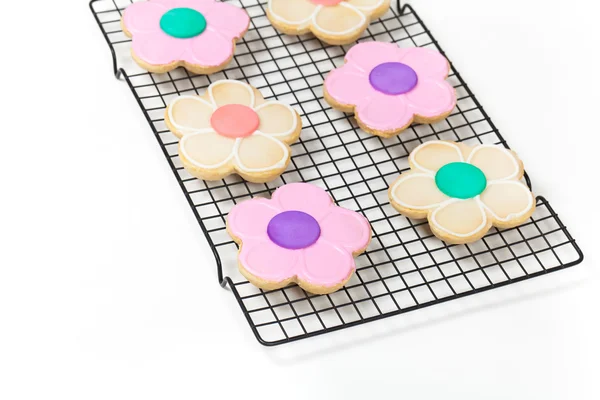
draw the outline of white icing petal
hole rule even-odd
[[[347,3],[368,14],[380,7],[387,0],[347,0]]]
[[[301,27],[303,25],[308,26],[308,25],[316,11],[319,7],[309,0],[269,0],[268,7],[269,12],[272,17],[283,23],[297,27]]]
[[[398,204],[403,207],[415,210],[428,210],[437,207],[449,198],[438,189],[433,176],[426,173],[412,172],[414,173],[403,173],[394,185],[391,192],[393,200]]]
[[[296,112],[288,105],[275,101],[271,101],[262,104],[255,108],[260,120],[260,124],[258,130],[261,133],[283,139],[292,134],[298,129],[298,120]]]
[[[368,23],[367,17],[355,7],[346,2],[342,2],[335,6],[325,7],[319,7],[313,17],[313,26],[319,31],[325,34],[335,36],[341,36],[354,33],[365,28]]]
[[[192,133],[198,133],[211,131],[210,119],[215,108],[212,104],[198,96],[179,96],[170,103],[168,111],[169,119],[170,123],[177,129],[178,133],[184,135]]]
[[[481,195],[481,201],[496,220],[502,222],[508,222],[519,219],[533,209],[535,203],[534,196],[526,185],[518,181],[498,181],[488,184],[486,189]]]
[[[223,166],[232,160],[237,141],[234,139],[225,137],[220,135],[215,132],[202,133],[186,135],[180,140],[179,147],[180,156],[182,156],[192,164],[200,168],[207,169],[215,169]]]
[[[243,82],[235,80],[222,80],[214,83],[209,86],[208,90],[211,101],[218,107],[229,104],[241,104],[253,108],[255,103],[255,96],[253,88],[249,85]]]
[[[477,197],[469,200],[451,199],[444,203],[431,214],[430,221],[432,227],[446,234],[459,238],[466,238],[479,235],[484,231],[489,230],[489,221],[480,201]]]
[[[259,132],[257,132],[250,136],[239,140],[239,143],[234,150],[234,154],[236,163],[241,171],[246,172],[263,172],[285,168],[289,159],[289,150],[287,146],[279,140]]]
[[[459,147],[453,143],[442,141],[430,141],[421,145],[411,152],[410,157],[410,162],[413,167],[425,172],[436,173],[440,168],[449,163],[456,162],[464,162],[464,158]]]
[[[490,145],[479,145],[473,149],[467,160],[471,164],[476,166],[483,171],[488,181],[519,179],[520,167],[519,163],[512,152],[500,146]]]

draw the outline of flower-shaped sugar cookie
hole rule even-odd
[[[346,55],[344,65],[331,71],[326,78],[324,85],[324,98],[334,108],[345,112],[354,113],[361,128],[370,133],[387,138],[397,134],[409,127],[414,122],[428,124],[438,122],[449,116],[457,103],[455,89],[446,81],[450,67],[446,58],[436,51],[423,48],[399,48],[396,44],[377,42],[366,42],[353,46]]]
[[[165,73],[181,65],[194,73],[209,74],[222,70],[232,59],[236,41],[242,37],[248,29],[250,20],[246,12],[238,7],[213,0],[150,0],[134,3],[127,7],[122,18],[122,27],[125,34],[132,38],[132,57],[142,68],[155,73]]]
[[[428,218],[430,228],[435,235],[446,242],[453,244],[470,243],[482,238],[493,225],[500,228],[510,228],[520,225],[530,218],[535,209],[535,199],[528,187],[520,181],[524,173],[522,163],[513,152],[502,147],[491,145],[480,145],[472,147],[463,144],[443,141],[431,141],[418,146],[409,156],[410,171],[402,174],[389,188],[389,197],[392,205],[402,214],[411,218]]]
[[[369,223],[361,214],[336,206],[329,195],[323,190],[313,185],[302,183],[292,183],[278,188],[273,194],[271,199],[256,198],[242,202],[232,208],[227,218],[227,231],[240,246],[238,264],[241,273],[254,285],[265,290],[275,290],[295,282],[306,291],[317,294],[331,293],[341,288],[350,278],[355,270],[354,256],[365,251],[371,239],[371,231]]]
[[[274,27],[285,34],[300,35],[311,32],[321,40],[329,44],[336,45],[348,44],[357,40],[367,28],[370,22],[380,17],[388,11],[390,6],[390,0],[268,0],[267,15]]]
[[[233,80],[222,80],[211,84],[202,96],[181,96],[174,99],[165,111],[165,124],[179,139],[179,155],[183,165],[190,174],[205,180],[219,180],[235,172],[248,181],[258,183],[267,182],[273,180],[283,173],[290,161],[291,151],[289,145],[298,139],[302,128],[302,122],[297,112],[288,105],[277,101],[265,101],[259,91],[245,83]]]

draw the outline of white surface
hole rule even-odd
[[[586,254],[586,262],[570,270],[386,320],[272,349],[258,345],[232,295],[217,284],[213,257],[128,87],[112,77],[110,54],[85,1],[46,1],[5,3],[3,25],[2,184],[0,205],[0,399],[171,399],[226,398],[455,399],[598,399],[600,276],[598,269],[598,187],[600,131],[597,117],[600,104],[598,3],[587,0],[545,1],[414,0],[412,4],[455,63],[511,146],[520,153],[539,193],[548,198]],[[15,14],[32,8],[39,3],[36,13]]]

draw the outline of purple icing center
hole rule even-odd
[[[418,82],[418,77],[415,71],[409,66],[405,64],[397,62],[387,62],[376,66],[371,72],[369,77],[370,83],[374,89],[387,95],[398,95],[406,93],[414,89]]]
[[[283,248],[295,250],[309,247],[317,241],[321,233],[320,227],[317,221],[309,214],[299,211],[287,211],[279,214],[272,218],[268,225],[267,231],[268,235],[272,242]]]

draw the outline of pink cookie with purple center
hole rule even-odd
[[[254,285],[265,290],[275,290],[295,282],[306,291],[317,294],[327,294],[337,291],[350,279],[356,268],[354,257],[365,251],[371,240],[371,231],[369,223],[361,214],[336,206],[329,195],[322,189],[306,183],[294,183],[280,187],[274,192],[271,200],[258,198],[245,201],[233,207],[228,216],[227,229],[232,238],[240,245],[238,264],[241,273]]]
[[[344,65],[331,71],[326,78],[324,85],[324,97],[331,106],[343,112],[354,113],[359,125],[363,130],[378,136],[389,138],[405,130],[414,122],[428,124],[438,122],[449,116],[456,105],[456,91],[446,80],[449,74],[450,66],[446,58],[437,51],[423,48],[399,48],[396,44],[376,42],[365,42],[352,47],[346,55]]]
[[[121,22],[124,33],[132,39],[132,57],[145,70],[156,73],[164,73],[181,66],[192,72],[200,74],[210,74],[224,69],[233,57],[236,41],[244,35],[249,28],[250,18],[244,10],[233,5],[212,0],[150,0],[131,4],[125,11]]]

